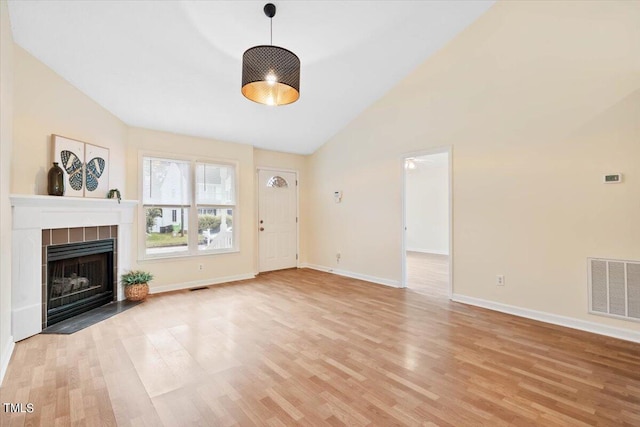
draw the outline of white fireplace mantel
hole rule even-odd
[[[29,195],[11,195],[12,213],[12,332],[14,340],[18,341],[41,332],[42,326],[42,229],[48,229],[118,225],[118,243],[117,254],[118,276],[131,267],[132,253],[132,226],[138,200],[122,200],[120,204],[116,199],[100,199]],[[123,290],[117,289],[118,300],[123,298]]]

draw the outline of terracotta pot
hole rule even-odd
[[[139,284],[124,286],[124,290],[125,296],[127,300],[134,301],[140,301],[146,298],[148,294],[149,288],[147,283],[142,283],[144,284]]]

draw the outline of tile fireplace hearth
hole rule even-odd
[[[97,199],[45,196],[11,195],[11,201],[13,209],[12,226],[12,334],[15,342],[41,332],[46,325],[47,315],[59,316],[60,311],[55,310],[64,302],[70,304],[69,311],[63,317],[76,311],[80,296],[89,297],[89,305],[123,299],[123,293],[117,284],[117,277],[131,267],[133,219],[137,201],[124,200],[119,204],[115,199]],[[112,254],[101,258],[97,255],[93,258],[71,260],[54,272],[46,260],[51,247],[59,253],[53,257],[60,259],[60,251],[70,244],[103,241],[112,242]],[[94,276],[99,268],[112,269],[99,279]],[[47,285],[50,272],[58,276]],[[101,287],[110,285],[112,289],[106,290]],[[103,247],[98,252],[108,250]]]

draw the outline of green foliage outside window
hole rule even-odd
[[[162,212],[161,208],[147,208],[146,211],[146,226],[147,232],[151,232],[152,228],[155,226],[156,218],[162,217]]]

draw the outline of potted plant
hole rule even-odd
[[[120,191],[116,188],[117,189],[110,189],[107,194],[107,198],[109,199],[113,199],[115,198],[117,199],[119,204],[121,203],[121,195]]]
[[[151,273],[140,270],[132,270],[134,271],[129,271],[121,275],[121,282],[123,285],[126,298],[131,301],[137,301],[144,300],[148,294],[149,289],[148,284],[154,277]]]

